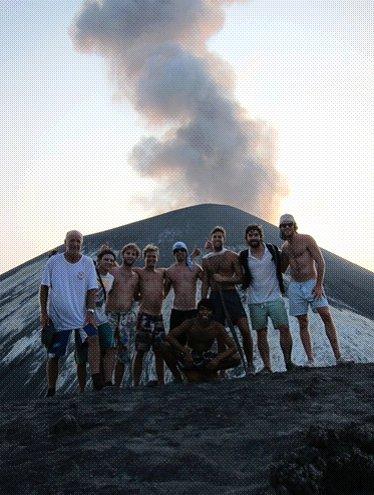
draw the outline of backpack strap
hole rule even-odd
[[[281,269],[281,257],[279,248],[276,245],[272,244],[266,244],[266,246],[271,254],[272,255],[272,259],[276,266],[276,272],[280,290],[283,295],[285,293],[285,289],[284,285],[283,276]]]
[[[244,280],[242,286],[244,290],[248,288],[251,282],[252,278],[248,265],[248,260],[249,254],[248,249],[244,250],[239,253],[239,261],[244,271]]]

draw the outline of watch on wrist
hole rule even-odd
[[[87,308],[87,310],[85,310],[89,313],[94,314],[94,309],[90,308]]]

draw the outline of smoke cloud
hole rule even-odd
[[[224,20],[223,7],[231,2],[220,0],[91,0],[84,3],[73,24],[71,34],[76,48],[81,51],[100,54],[108,61],[111,77],[115,80],[118,91],[117,97],[130,100],[137,111],[165,131],[161,138],[150,137],[136,144],[131,156],[131,164],[142,176],[154,178],[159,186],[150,202],[158,212],[204,202],[223,203],[238,207],[269,220],[273,220],[280,200],[288,191],[275,167],[275,151],[276,137],[274,131],[264,123],[250,120],[233,96],[234,76],[230,67],[207,49],[206,42],[211,36],[222,28]]]

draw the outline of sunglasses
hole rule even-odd
[[[280,228],[292,227],[295,224],[292,222],[288,222],[280,224]]]

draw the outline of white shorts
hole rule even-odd
[[[310,304],[313,312],[317,312],[318,308],[327,307],[328,305],[328,300],[324,295],[320,298],[315,298],[313,291],[316,285],[316,279],[311,279],[304,282],[291,281],[288,288],[289,308],[289,315],[294,316],[306,315]]]

